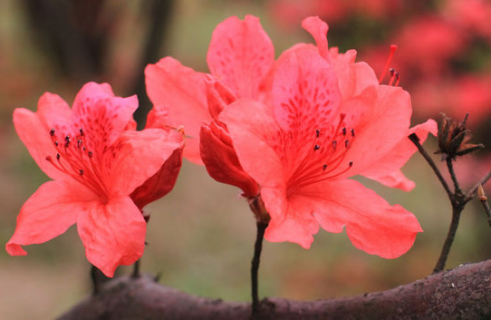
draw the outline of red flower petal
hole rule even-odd
[[[414,183],[406,178],[399,170],[417,150],[416,146],[407,138],[404,138],[384,155],[382,153],[380,159],[375,162],[361,174],[364,176],[377,181],[387,186],[399,188],[405,191],[409,191],[414,187]],[[407,136],[412,133],[416,133],[420,139],[421,143],[424,143],[429,133],[436,135],[438,130],[437,124],[434,120],[430,119],[424,123],[416,126],[407,131]]]
[[[161,129],[146,129],[142,131],[127,131],[123,133],[119,142],[119,148],[111,165],[111,174],[108,178],[108,185],[111,189],[108,191],[113,195],[128,195],[159,171],[164,163],[173,153],[177,149],[182,148],[183,142],[183,138],[181,134],[177,134],[169,133]]]
[[[299,137],[298,144],[310,146],[307,141],[313,137],[316,129],[323,130],[332,126],[337,113],[340,102],[340,95],[334,71],[327,62],[311,50],[306,49],[293,51],[288,56],[283,58],[281,63],[277,67],[274,79],[273,90],[273,101],[275,116],[284,130],[293,130],[307,137]]]
[[[346,160],[354,163],[352,169],[347,172],[343,175],[345,177],[359,174],[370,167],[382,156],[386,155],[403,139],[407,137],[410,120],[411,110],[410,95],[399,87],[380,86],[378,90],[376,103],[367,105],[371,108],[364,113],[353,115],[359,118],[353,121],[353,126],[356,136],[346,154]],[[343,103],[340,113],[346,111],[349,115],[349,104]]]
[[[305,206],[309,208],[323,228],[331,232],[338,231],[341,223],[345,223],[347,233],[354,246],[370,254],[375,254],[384,258],[395,258],[407,252],[413,244],[417,233],[423,231],[414,215],[398,205],[391,206],[381,197],[371,190],[366,188],[358,182],[351,180],[336,180],[331,182],[312,185],[299,192],[299,196],[304,196]],[[308,212],[304,206],[303,210],[304,214]]]
[[[261,26],[258,18],[248,15],[243,22],[236,17],[230,17],[218,25],[214,30],[207,56],[207,60],[209,68],[212,74],[223,79],[224,83],[234,91],[238,97],[245,97],[258,98],[266,77],[274,63],[274,48],[268,36],[264,31]]]
[[[98,200],[98,196],[80,184],[55,181],[49,181],[42,185],[28,200],[23,206],[17,219],[17,225],[15,233],[6,245],[7,252],[12,255],[23,255],[27,254],[21,247],[21,245],[37,244],[45,242],[65,232],[69,227],[75,223],[79,215],[86,213],[89,202]]]
[[[325,59],[329,60],[328,47],[327,37],[328,27],[327,23],[321,20],[319,17],[315,16],[316,17],[309,17],[305,18],[302,22],[302,27],[308,31],[314,38],[318,48],[320,55]]]
[[[184,151],[184,157],[191,161],[202,164],[199,153],[199,132],[202,123],[212,120],[207,107],[205,81],[205,75],[194,71],[193,69],[182,66],[177,60],[168,57],[162,59],[156,64],[151,64],[146,67],[145,71],[147,92],[156,109],[161,109],[168,119],[167,123],[176,128],[182,125],[185,128],[187,137],[186,144]]]
[[[281,188],[262,188],[261,192],[261,196],[271,217],[271,220],[265,234],[265,238],[269,241],[274,242],[278,242],[287,241],[297,243],[307,250],[310,246],[314,239],[312,235],[317,233],[319,229],[319,224],[314,218],[312,214],[303,211],[303,207],[306,202],[299,202],[295,201],[295,197],[287,199],[285,191]]]
[[[49,135],[50,128],[44,125],[37,114],[27,109],[19,108],[14,111],[13,120],[16,131],[21,140],[27,148],[30,154],[42,171],[52,179],[67,179],[66,175],[58,170],[50,163],[46,159],[47,155],[56,155],[56,150]],[[43,97],[47,97],[46,93]]]
[[[201,157],[206,166],[206,168],[211,177],[220,182],[230,184],[241,188],[243,192],[243,196],[247,198],[257,196],[259,192],[259,187],[256,181],[245,172],[239,162],[228,133],[214,122],[212,122],[208,125],[203,125],[201,131],[200,137],[201,145],[200,149],[201,153]]]
[[[169,143],[166,145],[166,149],[170,149],[175,148],[170,156],[165,161],[160,170],[147,180],[132,193],[131,198],[140,210],[146,205],[164,196],[171,191],[175,184],[182,164],[182,155],[184,144],[183,138],[181,133],[170,129],[167,136],[166,141],[173,141],[173,143]],[[162,150],[166,154],[169,150]],[[181,145],[178,147],[175,145]]]
[[[261,185],[285,185],[282,161],[276,152],[274,140],[277,136],[280,129],[278,124],[272,114],[272,110],[264,105],[253,100],[245,99],[239,99],[238,101],[228,106],[220,115],[219,120],[226,123],[234,147],[240,163],[244,170],[248,174]]]
[[[72,112],[68,104],[58,95],[49,93],[44,93],[40,98],[38,102],[38,109],[37,114],[43,125],[47,129],[43,136],[45,136],[47,132],[56,126],[71,128],[73,124],[72,121]]]
[[[83,86],[75,98],[72,109],[75,119],[74,132],[82,128],[87,136],[94,136],[104,137],[106,145],[112,145],[133,119],[133,113],[138,107],[138,100],[136,95],[127,98],[115,97],[110,86],[107,83],[101,84],[90,82]]]
[[[108,203],[93,202],[88,208],[87,212],[78,216],[77,226],[78,232],[84,245],[87,258],[91,263],[102,271],[107,276],[112,277],[117,266],[122,265],[129,265],[135,262],[142,256],[144,249],[146,227],[146,223],[140,211],[129,197],[112,198]]]

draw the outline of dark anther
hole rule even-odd
[[[324,164],[322,168],[324,171],[327,169],[327,164]]]
[[[353,138],[355,136],[355,132],[354,129],[351,129],[351,134]]]
[[[82,140],[79,139],[77,142],[77,148],[80,148],[82,144]]]
[[[56,156],[56,157],[58,161],[60,160],[61,156],[58,152]]]
[[[79,172],[79,173],[82,177],[84,173],[84,170],[80,169]]]
[[[346,135],[347,130],[346,127],[343,127],[342,130],[343,135]]]
[[[70,140],[70,136],[67,135],[65,138],[65,147],[68,148],[71,141]]]
[[[349,140],[345,140],[345,147],[348,148],[349,146]]]
[[[58,147],[59,143],[58,141],[55,141],[55,146]]]
[[[394,68],[390,68],[389,70],[391,77],[394,76],[395,72],[395,69]]]
[[[400,76],[398,72],[396,72],[395,75],[395,79],[396,81],[400,79]]]
[[[53,136],[54,136],[55,132],[55,129],[51,129],[50,131],[50,135]]]
[[[353,161],[349,162],[349,167],[352,167],[353,163]]]
[[[91,152],[90,150],[88,153],[89,158],[92,158],[93,154],[92,150]]]
[[[86,151],[86,147],[84,147],[81,149],[85,152]]]
[[[336,149],[337,143],[337,142],[335,139],[332,143],[333,148]]]
[[[320,130],[318,129],[316,129],[316,137],[319,137],[320,135]]]
[[[320,146],[319,145],[315,145],[314,147],[314,151],[318,150],[319,148],[320,150]]]
[[[79,131],[81,136],[84,136],[84,132],[83,129],[80,128]]]

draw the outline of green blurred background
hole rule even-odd
[[[148,16],[152,10],[145,6],[144,1],[107,1],[104,13],[111,15],[109,32],[106,36],[102,65],[86,73],[63,67],[59,57],[27,13],[27,1],[3,0],[0,4],[0,234],[0,243],[6,243],[15,230],[16,217],[22,204],[47,178],[37,167],[16,135],[11,119],[14,108],[36,109],[37,99],[46,91],[57,93],[70,103],[84,82],[90,80],[111,83],[116,95],[127,96],[134,93],[141,71],[142,49],[150,28]],[[217,183],[208,176],[205,169],[185,161],[175,189],[166,197],[148,206],[151,216],[147,236],[148,245],[142,260],[142,271],[161,275],[161,283],[198,295],[229,300],[249,301],[249,270],[255,232],[254,219],[238,189]],[[416,182],[416,188],[408,193],[383,187],[367,180],[360,180],[394,204],[398,202],[417,216],[425,232],[419,235],[413,248],[399,259],[387,260],[367,254],[354,248],[345,234],[330,234],[321,230],[309,251],[290,243],[265,243],[260,270],[260,296],[275,296],[304,300],[337,297],[385,289],[416,280],[430,274],[439,254],[450,220],[451,209],[442,188],[420,155],[415,155],[403,171]],[[89,268],[76,229],[72,227],[67,233],[45,244],[30,246],[26,257],[10,257],[4,250],[0,250],[0,319],[53,319],[90,293]],[[290,29],[280,28],[274,23],[267,1],[205,1],[183,0],[173,2],[172,10],[161,27],[167,30],[160,35],[161,46],[153,55],[154,61],[169,54],[185,64],[206,73],[206,53],[213,29],[219,22],[232,15],[254,14],[261,18],[262,25],[273,41],[277,55],[296,42],[312,42],[300,26]],[[479,203],[471,203],[464,212],[447,267],[487,259],[490,254],[491,232]],[[331,24],[329,46],[341,46],[343,52],[353,42],[340,40],[347,28],[338,22],[340,32]],[[436,150],[435,140],[430,138],[426,148]],[[123,267],[120,274],[131,272],[129,267]]]

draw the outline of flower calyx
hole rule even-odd
[[[258,196],[252,197],[248,199],[249,205],[258,223],[260,223],[269,224],[271,217],[266,208],[265,207],[264,201],[262,199],[260,193]]]

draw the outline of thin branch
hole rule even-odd
[[[446,192],[452,202],[453,194],[444,178],[443,177],[440,171],[436,165],[433,160],[420,143],[419,137],[414,133],[413,133],[408,136],[408,137],[418,149],[419,151],[428,163],[435,173]]]
[[[98,294],[99,290],[99,282],[97,274],[98,270],[94,265],[91,265],[90,274],[92,285],[92,294],[94,295]]]
[[[462,194],[462,190],[458,181],[456,175],[454,171],[453,164],[451,157],[447,157],[446,160],[447,168],[451,178],[454,185],[455,194]]]
[[[465,203],[466,203],[472,199],[476,193],[480,185],[482,186],[483,185],[490,179],[491,179],[491,171],[489,171],[479,182],[475,184],[473,188],[467,193],[465,199]]]
[[[488,223],[491,227],[491,210],[487,201],[488,199],[485,194],[482,185],[479,185],[477,193],[478,193],[478,197],[482,205],[486,215],[488,219]]]
[[[138,260],[134,263],[133,267],[132,278],[136,278],[135,279],[140,277],[140,260]]]
[[[255,244],[254,249],[254,253],[253,258],[251,264],[251,284],[252,306],[252,310],[254,314],[258,309],[259,304],[258,287],[258,275],[260,260],[262,249],[262,245],[265,231],[268,225],[268,223],[261,222],[257,222],[257,232]]]
[[[438,260],[433,270],[433,274],[443,271],[452,245],[454,240],[463,208],[463,206],[453,207],[452,214],[452,220],[441,252]]]

